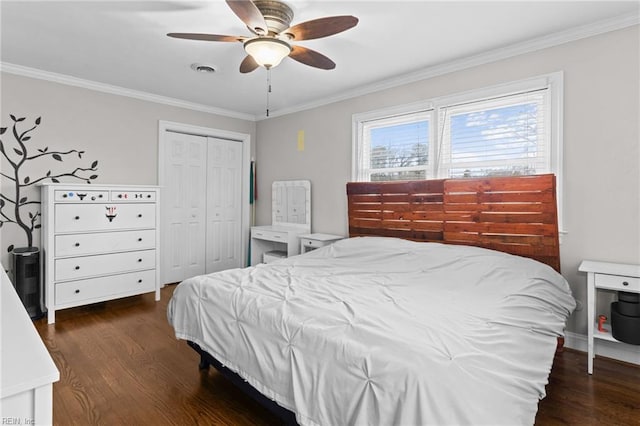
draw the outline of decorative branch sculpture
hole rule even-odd
[[[0,228],[6,223],[13,223],[23,230],[27,238],[27,247],[33,247],[33,231],[41,226],[38,222],[40,215],[37,207],[41,202],[37,200],[30,200],[25,193],[25,189],[45,180],[49,179],[53,182],[59,183],[59,178],[66,177],[84,180],[88,183],[97,178],[97,174],[88,174],[97,170],[98,161],[93,161],[89,167],[76,167],[72,172],[54,173],[49,169],[44,176],[34,179],[29,176],[22,176],[22,168],[28,161],[51,158],[62,163],[67,155],[77,154],[80,159],[85,152],[73,149],[66,151],[49,151],[48,146],[38,150],[37,154],[30,154],[26,144],[31,138],[31,134],[41,123],[41,116],[36,119],[33,126],[25,130],[19,130],[20,124],[24,121],[25,117],[16,118],[13,114],[9,116],[13,122],[12,133],[16,145],[8,147],[0,138],[0,151],[12,169],[11,173],[0,172],[1,176],[14,183],[15,191],[13,198],[4,193],[0,194]],[[0,136],[4,135],[8,128],[3,126],[0,130]],[[9,245],[8,251],[13,251],[13,245]],[[28,217],[24,217],[25,212]]]

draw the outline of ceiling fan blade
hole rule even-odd
[[[248,73],[253,71],[260,66],[256,63],[256,62],[251,55],[247,55],[242,62],[240,66],[240,72],[243,73]]]
[[[167,36],[175,38],[187,39],[192,40],[210,41],[225,42],[236,42],[238,41],[243,42],[247,37],[239,36],[218,35],[212,34],[188,33],[168,33]]]
[[[226,2],[235,14],[239,17],[241,21],[245,23],[250,30],[257,34],[262,35],[268,33],[268,27],[262,14],[252,1],[248,0],[226,0]]]
[[[303,64],[317,68],[328,70],[334,69],[336,65],[332,60],[325,56],[313,50],[304,47],[298,46],[292,46],[292,50],[289,56],[293,59]]]
[[[330,36],[344,31],[356,26],[359,21],[355,16],[332,16],[304,22],[296,25],[284,31],[284,32],[292,35],[295,40],[310,40]]]

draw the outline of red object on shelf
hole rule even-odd
[[[607,331],[603,326],[607,319],[608,318],[604,315],[599,315],[598,318],[598,331],[603,332],[607,332]]]

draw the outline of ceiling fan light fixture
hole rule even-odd
[[[291,51],[291,47],[287,42],[277,38],[271,37],[257,37],[244,42],[244,48],[247,54],[251,55],[258,65],[268,69],[272,68],[278,65],[285,57],[289,55]]]

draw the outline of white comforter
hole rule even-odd
[[[295,413],[301,425],[500,425],[533,424],[539,398],[543,398],[557,341],[575,304],[566,281],[550,267],[531,260],[479,248],[414,242],[390,238],[369,237],[346,239],[333,245],[267,265],[225,271],[186,280],[176,288],[167,313],[178,338],[192,340],[271,399]]]

